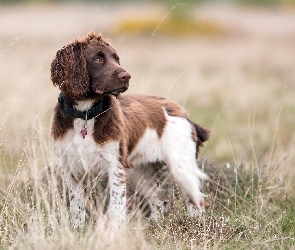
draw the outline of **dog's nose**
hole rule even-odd
[[[121,71],[118,75],[118,78],[123,81],[126,81],[130,79],[131,77],[131,75],[126,71],[122,72]]]

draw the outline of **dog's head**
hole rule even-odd
[[[58,50],[54,59],[51,65],[51,79],[54,85],[55,86],[59,86],[63,94],[75,100],[85,99],[97,95],[110,94],[117,95],[127,90],[129,85],[130,74],[120,65],[119,58],[116,52],[104,38],[100,35],[96,35],[91,33],[79,40],[77,39],[73,42],[65,46],[60,50]]]

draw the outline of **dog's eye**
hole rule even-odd
[[[113,54],[113,57],[118,64],[120,64],[120,59],[117,54]]]
[[[104,61],[104,57],[103,53],[100,52],[96,54],[98,55],[95,56],[95,61],[99,63],[103,63]]]

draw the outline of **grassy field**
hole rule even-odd
[[[105,4],[55,4],[9,5],[0,6],[0,148],[0,248],[33,249],[184,249],[295,249],[295,133],[295,17],[292,9],[244,7],[227,5],[204,5],[192,8],[192,14],[199,23],[217,24],[218,32],[209,35],[205,32],[172,35],[167,25],[167,35],[160,27],[180,5],[171,10],[155,3],[103,5]],[[150,222],[142,215],[143,209],[134,204],[128,216],[129,222],[115,234],[106,225],[103,216],[99,216],[93,211],[85,230],[81,232],[73,231],[69,225],[69,218],[66,188],[57,168],[49,133],[51,116],[59,91],[53,87],[50,78],[50,64],[57,50],[67,43],[91,30],[102,33],[112,41],[120,56],[122,65],[132,74],[130,89],[126,93],[142,93],[163,96],[176,101],[188,109],[193,120],[211,130],[211,139],[200,152],[199,165],[211,177],[204,185],[204,191],[211,206],[202,218],[189,219],[186,215],[177,188],[170,183],[164,184],[165,191],[171,202],[170,212],[157,223]],[[131,20],[151,18],[154,29],[139,35],[131,28],[123,31],[119,28]],[[95,178],[91,197],[94,204],[102,184]]]

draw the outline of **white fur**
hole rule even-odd
[[[147,128],[145,133],[134,150],[132,152],[128,158],[129,161],[135,165],[151,162],[163,161],[163,157],[161,141],[159,139],[156,131],[149,128]]]

